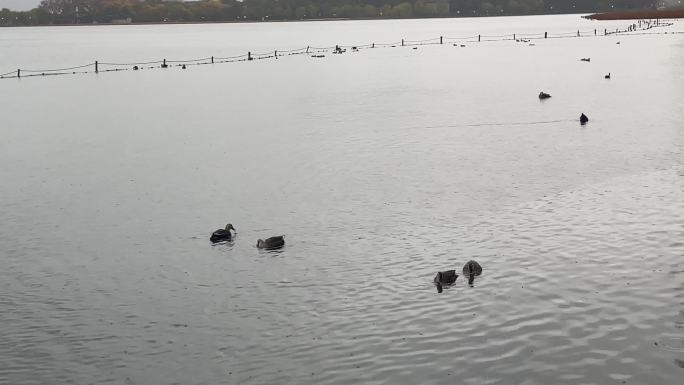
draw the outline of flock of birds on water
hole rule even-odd
[[[544,100],[552,97],[551,96],[551,95],[543,91],[541,91],[538,96],[539,100]],[[579,119],[581,124],[584,125],[589,121],[589,118],[583,113],[582,112]],[[591,58],[581,58],[580,61],[585,62],[591,62]],[[611,79],[611,74],[610,72],[603,77],[606,79]],[[620,44],[620,41],[615,44]]]
[[[552,97],[551,95],[543,91],[541,91],[538,96],[541,101]],[[582,125],[585,125],[590,119],[582,112],[579,119]],[[343,54],[347,50],[337,46],[333,52],[333,54]],[[326,55],[319,54],[315,54],[311,56],[314,58],[322,58]],[[581,58],[580,61],[586,62],[590,62],[592,58]],[[611,79],[611,74],[610,72],[603,77],[606,79]],[[517,39],[516,42],[529,42],[529,40]],[[355,47],[351,47],[353,52],[357,52],[359,48]],[[413,50],[417,50],[419,47],[413,47]],[[461,44],[460,47],[465,47],[465,45]],[[459,44],[452,44],[455,46],[459,46]],[[620,41],[615,44],[620,44]],[[393,44],[392,47],[396,47]],[[185,66],[182,67],[185,68]]]
[[[455,270],[438,271],[433,281],[438,293],[442,293],[444,288],[454,285],[458,277]],[[274,250],[283,248],[285,244],[284,236],[281,235],[257,240],[256,247],[260,249],[270,250]],[[225,228],[216,230],[211,234],[210,239],[211,243],[230,242],[233,238],[233,233],[230,231],[237,232],[232,224],[227,224]],[[482,275],[482,268],[480,264],[474,260],[470,260],[463,266],[462,271],[463,275],[468,278],[468,284],[472,285],[476,276]],[[542,90],[537,97],[541,100],[551,98],[551,95]],[[590,120],[583,112],[579,119],[582,126]],[[340,54],[347,51],[337,47],[333,53]],[[581,58],[580,60],[584,62],[590,62],[591,58]],[[611,79],[611,74],[610,72],[603,77],[606,79]],[[312,57],[324,57],[324,55],[315,55]],[[357,47],[352,47],[353,52],[357,50]],[[412,48],[417,50],[417,47]]]
[[[444,288],[454,285],[458,277],[455,270],[439,271],[434,278],[433,281],[437,289],[438,293],[442,293]],[[281,235],[257,240],[256,247],[260,249],[273,250],[283,248],[285,244],[284,236]],[[216,230],[211,234],[210,239],[211,243],[228,242],[232,241],[233,237],[231,231],[236,232],[232,224],[227,224],[225,228]],[[469,285],[473,284],[474,278],[482,274],[482,268],[480,264],[474,260],[470,260],[463,266],[462,271],[463,275],[468,278]],[[541,100],[551,98],[551,95],[542,90],[537,97]],[[583,112],[579,119],[582,126],[590,120]],[[333,53],[341,54],[347,51],[337,47]],[[591,58],[581,58],[580,60],[584,62],[590,62]],[[604,79],[611,79],[611,72],[604,76]],[[312,57],[324,57],[324,55],[315,55]],[[352,47],[352,51],[356,51],[357,47]]]
[[[236,230],[233,225],[229,223],[225,228],[216,230],[211,234],[210,239],[211,243],[228,242],[232,241],[233,237],[231,230],[236,233]],[[260,249],[273,250],[279,249],[285,246],[284,236],[276,236],[270,237],[264,240],[259,238],[257,241],[256,247]]]
[[[458,277],[455,270],[438,271],[433,281],[438,293],[442,293],[444,288],[454,285]],[[210,241],[214,244],[224,242],[231,242],[234,236],[233,232],[238,233],[233,225],[229,223],[222,229],[218,229],[213,232],[210,237]],[[275,250],[283,248],[285,244],[284,236],[280,235],[267,238],[268,239],[257,239],[256,248],[268,250]],[[475,278],[481,275],[483,270],[480,264],[474,260],[470,260],[463,266],[462,271],[463,275],[468,278],[468,284],[472,286]]]

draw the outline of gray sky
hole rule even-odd
[[[23,10],[27,10],[35,8],[40,2],[40,0],[0,0],[0,8],[8,8],[16,11]]]

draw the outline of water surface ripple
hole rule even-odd
[[[180,70],[2,82],[0,159],[0,264],[0,385],[8,384],[446,384],[681,384],[684,364],[684,97],[684,39],[679,35],[540,40],[534,47],[508,42],[451,47],[367,51],[315,60],[306,57]],[[478,31],[492,35],[512,28],[574,30],[596,25],[572,15],[517,18],[175,26],[97,27],[89,37],[70,28],[3,29],[3,61],[65,55],[63,47],[76,40],[83,58],[118,49],[118,58],[164,55],[171,49],[188,56],[225,44],[238,51],[243,45],[297,45],[315,29],[319,41],[394,36],[399,30],[418,38]],[[431,281],[437,270],[460,269],[469,258],[481,262],[485,272],[470,285],[463,277],[439,295]],[[234,242],[210,245],[208,235],[229,221],[239,230]],[[288,245],[281,251],[259,251],[255,239],[284,233]],[[536,95],[542,88],[554,96],[541,104]],[[576,120],[584,111],[591,123],[581,127]]]

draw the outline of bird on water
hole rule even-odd
[[[275,236],[265,239],[267,240],[258,239],[257,244],[257,248],[270,250],[282,248],[285,245],[284,236]]]
[[[475,277],[482,274],[482,268],[480,264],[473,260],[469,260],[463,267],[462,271],[464,276],[468,276],[469,282],[468,280],[469,285],[472,285]]]
[[[437,288],[438,293],[442,293],[443,289],[443,286],[448,286],[454,284],[458,276],[455,270],[447,270],[449,271],[438,272],[433,280],[434,283]]]
[[[482,269],[481,265],[477,262],[473,260],[469,260],[463,267],[462,271],[464,275],[473,275],[478,276],[482,274]]]
[[[225,228],[223,229],[219,229],[213,232],[210,238],[211,242],[215,243],[225,241],[231,241],[233,236],[231,232],[231,230],[235,232],[237,232],[236,231],[232,224],[227,224]]]
[[[589,120],[589,119],[583,112],[580,117],[580,121],[582,125],[586,124]]]
[[[450,286],[454,284],[458,277],[455,270],[439,271],[434,278],[433,281],[437,289],[438,293],[442,293],[444,287]],[[470,260],[463,266],[462,271],[464,276],[468,277],[468,284],[472,286],[476,276],[480,276],[483,270],[480,264],[474,260]]]

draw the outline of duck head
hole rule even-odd
[[[232,230],[235,232],[236,232],[236,231],[232,224],[227,224],[225,228],[225,230],[229,231]]]
[[[257,248],[261,248],[260,249],[265,247],[265,241],[262,239],[258,239],[257,244]]]

